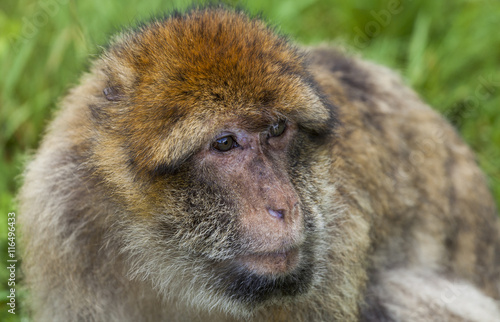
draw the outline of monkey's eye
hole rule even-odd
[[[286,128],[286,122],[283,120],[280,121],[274,124],[270,127],[269,132],[270,137],[276,137],[282,135]]]
[[[212,145],[216,150],[223,152],[229,151],[231,149],[239,146],[232,136],[226,136],[215,140],[217,141],[215,141]]]

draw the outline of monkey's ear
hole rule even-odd
[[[110,86],[105,88],[104,87],[103,93],[108,101],[120,101],[123,97],[123,96],[119,89],[115,86]]]
[[[120,52],[120,48],[116,48],[112,46],[105,52],[100,60],[96,62],[96,68],[100,75],[102,75],[105,82],[105,87],[102,92],[108,101],[119,101],[127,99],[131,89],[134,88],[136,81],[137,71],[129,60],[134,57],[127,59],[128,56]]]

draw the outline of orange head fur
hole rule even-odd
[[[266,127],[280,118],[288,118],[316,133],[328,130],[331,112],[310,84],[311,80],[304,64],[304,54],[270,29],[260,20],[250,18],[242,13],[236,13],[221,9],[192,10],[188,15],[170,17],[119,37],[105,55],[101,67],[108,76],[108,97],[112,102],[100,114],[112,114],[114,126],[122,133],[134,138],[129,147],[134,153],[131,157],[140,170],[173,169],[185,160],[204,144],[214,138],[227,123],[240,119],[243,127],[254,128]],[[156,151],[147,150],[153,146],[157,147]]]

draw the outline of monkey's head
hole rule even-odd
[[[304,296],[317,282],[318,271],[315,235],[321,233],[322,218],[317,193],[322,184],[308,175],[320,171],[318,159],[325,155],[324,139],[331,134],[335,123],[333,109],[318,92],[308,72],[303,54],[259,20],[248,18],[245,14],[219,9],[203,9],[153,22],[118,37],[94,67],[100,83],[93,105],[89,106],[91,121],[89,128],[89,164],[117,206],[118,223],[112,227],[122,238],[123,256],[128,257],[130,277],[149,280],[160,293],[228,311],[236,309],[249,312],[255,308],[277,300]]]

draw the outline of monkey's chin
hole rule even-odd
[[[300,251],[298,248],[290,249],[290,250],[266,253],[260,253],[241,256],[236,260],[249,270],[257,274],[264,275],[276,275],[285,274],[291,272],[299,265],[300,259]]]

